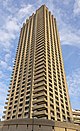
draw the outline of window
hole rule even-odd
[[[14,118],[15,118],[15,114],[14,116],[11,117]]]
[[[24,103],[20,103],[19,106],[22,106],[23,104]]]
[[[20,108],[19,111],[22,111],[22,108]]]
[[[15,110],[12,112],[15,113],[17,111]]]
[[[18,117],[21,117],[21,114],[18,114]]]

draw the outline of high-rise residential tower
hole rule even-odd
[[[19,42],[16,55],[15,62],[11,79],[11,83],[10,84],[8,98],[7,97],[8,102],[6,102],[7,106],[5,106],[4,117],[5,120],[11,119],[26,118],[30,118],[34,117],[35,119],[39,118],[40,119],[46,119],[60,121],[72,121],[72,113],[69,96],[68,91],[68,87],[67,87],[65,75],[63,62],[59,36],[56,23],[56,19],[54,17],[45,5],[43,5],[36,11],[37,12],[28,18],[21,29],[20,35]]]

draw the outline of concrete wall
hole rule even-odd
[[[35,119],[34,120],[30,119],[16,119],[14,120],[4,121],[0,122],[0,131],[80,131],[80,126],[76,125],[72,124],[74,123],[62,122],[54,122],[50,120]]]

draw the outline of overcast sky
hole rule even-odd
[[[25,22],[26,18],[27,18],[34,12],[43,4],[47,4],[46,5],[48,8],[56,18],[57,19],[57,23],[60,36],[61,43],[63,55],[64,62],[66,75],[68,86],[71,103],[73,109],[80,109],[80,0],[20,0],[0,0],[0,118],[1,118],[5,103],[7,95],[7,91],[9,86],[11,74],[15,56],[17,46],[20,32],[20,28],[22,27],[22,23]]]

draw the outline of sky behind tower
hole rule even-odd
[[[71,103],[73,109],[80,109],[80,0],[34,0],[0,0],[0,118],[1,118],[5,103],[8,91],[7,93],[7,91],[9,86],[11,74],[14,62],[16,51],[16,50],[18,43],[20,31],[20,29],[22,26],[23,22],[26,22],[24,21],[44,3],[56,18],[59,32],[63,55],[65,69],[68,86]]]

